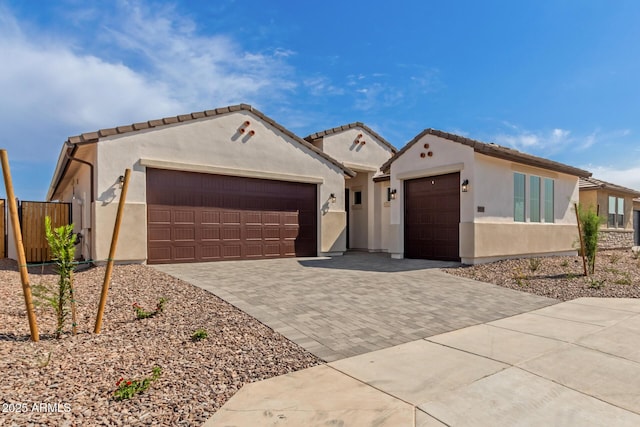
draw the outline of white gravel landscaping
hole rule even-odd
[[[145,425],[198,426],[205,421],[246,383],[273,377],[319,364],[320,360],[243,312],[205,291],[143,265],[115,266],[101,334],[92,334],[104,273],[104,267],[91,268],[74,274],[78,306],[78,336],[67,333],[59,340],[54,339],[55,319],[52,307],[42,306],[36,308],[40,337],[39,343],[31,342],[20,280],[15,262],[3,259],[0,263],[0,366],[3,374],[0,383],[0,399],[2,406],[0,425],[48,425],[52,426],[105,425],[140,426]],[[128,400],[117,401],[112,397],[120,377],[127,381],[150,377],[154,366],[161,366],[162,374],[147,391]],[[151,311],[162,297],[167,299],[163,313],[138,321],[133,306],[134,302]],[[30,281],[32,285],[56,282],[56,275],[31,268]],[[201,327],[207,331],[209,337],[196,343],[190,339],[193,332]]]

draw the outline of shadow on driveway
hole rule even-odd
[[[452,268],[461,266],[462,264],[458,262],[454,262],[414,259],[392,259],[388,253],[371,253],[356,251],[349,251],[342,256],[298,259],[298,263],[305,267],[350,270],[358,270],[370,272],[401,272],[439,268]]]

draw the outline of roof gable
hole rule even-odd
[[[345,131],[351,129],[356,128],[360,128],[364,130],[373,136],[387,148],[391,150],[395,154],[398,150],[385,139],[380,135],[361,122],[354,122],[352,123],[317,132],[304,137],[305,140],[311,142],[320,138]]]
[[[101,129],[97,131],[85,133],[75,136],[69,137],[67,141],[70,144],[74,144],[93,143],[97,142],[102,138],[134,132],[149,129],[158,128],[173,124],[186,122],[194,120],[226,114],[237,111],[248,111],[274,127],[286,135],[300,143],[323,157],[327,160],[344,170],[347,175],[354,176],[351,171],[339,162],[315,147],[307,141],[298,136],[248,104],[240,104],[231,106],[187,114],[173,116],[111,128]]]
[[[604,181],[591,177],[587,177],[585,178],[580,178],[579,185],[579,190],[606,190],[615,191],[627,194],[633,197],[640,197],[640,191],[635,190],[615,184]]]
[[[382,172],[389,172],[392,163],[426,135],[433,135],[444,139],[471,147],[475,152],[489,156],[524,164],[580,177],[587,177],[592,176],[590,172],[564,164],[547,159],[521,152],[517,150],[491,143],[486,143],[457,135],[429,128],[424,130],[415,137],[381,167]]]
[[[352,177],[356,175],[353,171],[309,142],[303,139],[248,104],[239,104],[221,108],[168,117],[111,128],[107,128],[70,137],[64,143],[52,180],[48,194],[46,199],[51,199],[56,191],[69,166],[69,156],[73,156],[77,146],[87,144],[94,144],[107,137],[117,137],[121,135],[152,129],[157,129],[167,126],[231,113],[239,111],[247,111],[303,146],[342,170],[345,175]]]

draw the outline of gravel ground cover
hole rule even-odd
[[[38,306],[36,310],[41,342],[31,342],[19,275],[14,261],[0,260],[0,401],[2,405],[0,425],[13,426],[43,425],[58,426],[97,425],[137,426],[146,425],[197,426],[205,421],[246,383],[260,380],[320,364],[320,360],[239,310],[209,293],[143,265],[115,266],[101,334],[92,334],[105,268],[97,267],[75,273],[75,284],[78,303],[78,335],[65,334],[59,339],[52,338],[56,320],[51,306]],[[147,391],[128,400],[118,401],[113,398],[117,381],[122,377],[124,382],[149,377],[157,365],[163,372]],[[167,299],[164,311],[154,317],[137,320],[133,303],[152,311],[161,297]],[[54,273],[31,269],[31,286],[57,283]],[[195,342],[190,337],[199,327],[207,330],[208,338]]]
[[[582,257],[551,257],[527,259],[514,259],[479,265],[445,269],[448,273],[498,285],[505,287],[565,301],[583,297],[615,297],[640,298],[640,258],[630,250],[608,250],[597,253],[594,276],[584,277]]]

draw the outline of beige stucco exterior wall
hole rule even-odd
[[[338,197],[336,203],[329,203],[330,194],[342,195],[344,190],[344,177],[341,169],[247,111],[239,111],[218,116],[105,138],[97,144],[95,223],[95,237],[93,247],[95,259],[106,259],[108,251],[120,193],[118,178],[129,167],[132,171],[117,256],[118,260],[139,261],[147,259],[146,211],[146,165],[173,169],[264,178],[309,182],[318,185],[318,252],[341,252],[345,250],[344,233],[344,197]],[[251,123],[243,135],[237,131],[247,119]],[[249,136],[249,130],[255,130],[255,135]]]
[[[388,181],[374,183],[374,192],[375,196],[374,207],[374,225],[373,246],[371,250],[377,252],[387,252],[390,245],[389,234],[390,236],[390,210],[391,202],[387,200],[387,194],[390,186]]]
[[[432,135],[425,135],[391,165],[391,188],[397,188],[398,198],[391,202],[391,228],[396,237],[391,243],[392,257],[403,258],[404,246],[403,180],[455,172],[460,172],[461,181],[469,179],[468,192],[461,192],[460,197],[460,255],[462,262],[471,264],[505,258],[546,254],[558,254],[575,253],[575,242],[578,237],[573,202],[578,202],[578,178],[573,176],[533,167],[476,153],[470,147]],[[514,222],[513,203],[513,172],[519,172],[527,175],[526,194],[529,195],[529,175],[554,179],[554,223],[529,223],[529,211],[526,207],[527,223]],[[420,157],[421,153],[430,151],[432,156]]]
[[[390,148],[364,129],[358,127],[324,136],[316,145],[329,155],[353,170],[357,172],[357,177],[346,181],[346,186],[351,192],[349,248],[373,251],[386,250],[386,246],[382,246],[381,233],[388,234],[388,221],[384,222],[379,216],[378,188],[374,184],[372,178],[380,173],[379,167],[392,156],[393,152]],[[353,191],[362,191],[362,205],[354,205]],[[384,231],[380,227],[387,227]]]
[[[322,137],[322,150],[327,154],[346,165],[352,169],[368,170],[372,169],[377,174],[381,165],[387,161],[393,154],[391,149],[365,130],[358,127],[339,132]],[[357,141],[366,143],[364,144],[355,142]]]
[[[373,223],[373,208],[374,199],[372,173],[364,171],[357,171],[357,176],[346,181],[346,187],[350,190],[349,201],[350,205],[349,210],[349,225],[350,229],[349,234],[349,248],[367,250],[369,247],[369,240],[370,218]],[[355,204],[355,193],[359,191],[362,195],[361,200],[361,204]]]

